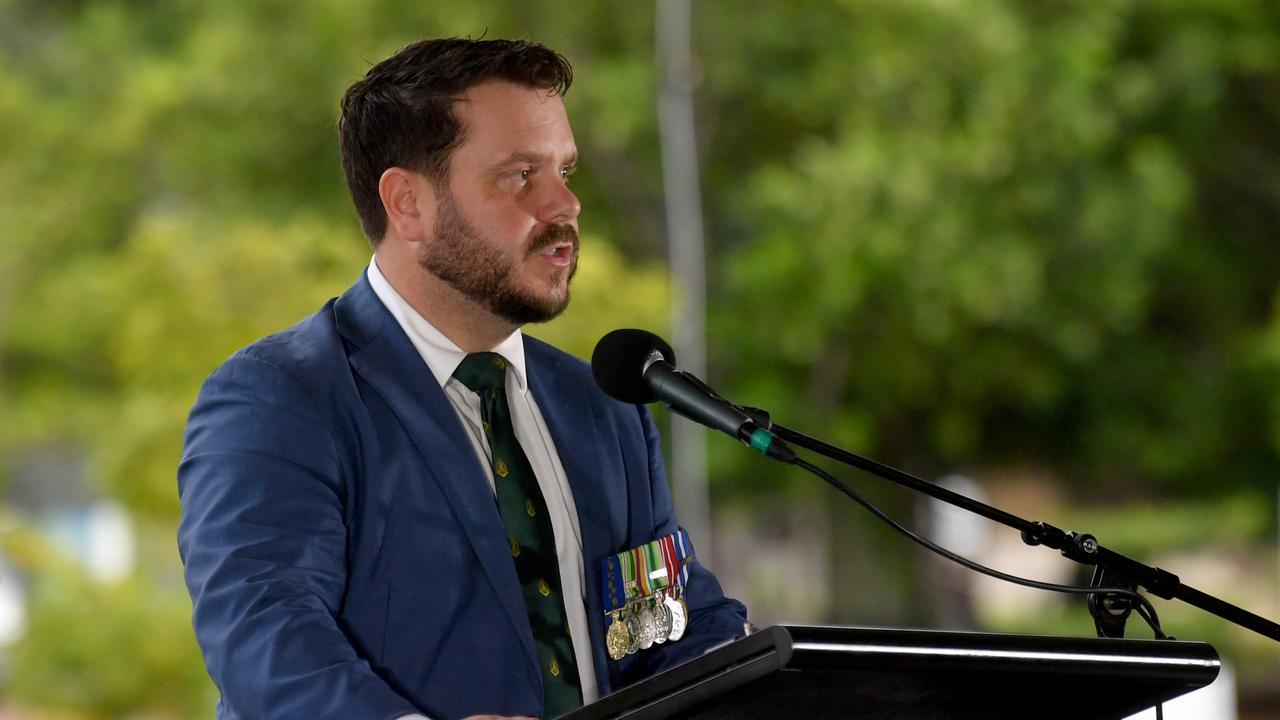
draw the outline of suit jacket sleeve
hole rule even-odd
[[[205,382],[188,421],[177,481],[182,512],[177,539],[193,603],[193,625],[210,674],[222,693],[222,702],[240,718],[362,718],[388,720],[420,711],[388,685],[357,651],[358,642],[346,632],[337,618],[346,585],[346,539],[340,459],[329,429],[300,385],[281,369],[242,352],[228,361]]]
[[[659,645],[636,655],[636,661],[628,669],[626,683],[634,682],[698,656],[709,649],[745,634],[747,611],[742,602],[726,597],[718,581],[712,573],[696,559],[696,552],[684,596],[689,609],[690,620],[685,634],[681,641]],[[670,496],[664,466],[659,433],[648,412],[643,406],[637,406],[643,426],[649,461],[649,474],[655,521],[652,537],[657,538],[676,532],[679,528]]]

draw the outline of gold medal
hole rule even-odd
[[[625,622],[615,613],[612,622],[608,629],[606,637],[606,646],[609,656],[616,661],[625,657],[632,641],[631,634]]]

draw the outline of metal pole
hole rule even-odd
[[[681,368],[705,378],[706,362],[705,333],[705,256],[693,103],[694,76],[691,52],[691,8],[689,0],[656,0],[656,65],[659,73],[658,94],[659,127],[670,266],[673,281],[672,318],[673,345]],[[710,565],[711,535],[705,433],[701,427],[673,414],[670,441],[675,502],[682,523],[695,540],[700,561]]]

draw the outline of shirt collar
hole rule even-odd
[[[374,258],[370,262],[367,272],[368,279],[375,293],[407,335],[441,387],[445,386],[452,377],[455,370],[467,354],[419,313],[393,288],[380,271]],[[527,391],[526,367],[522,332],[517,328],[513,333],[489,350],[501,355],[508,363],[509,373],[514,374],[518,391],[523,394]]]

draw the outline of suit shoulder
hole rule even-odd
[[[345,365],[345,355],[341,338],[337,331],[333,313],[334,302],[332,298],[316,312],[285,329],[259,339],[235,351],[214,371],[215,375],[229,368],[249,364],[265,366],[291,378],[306,391],[322,389],[328,377]]]

